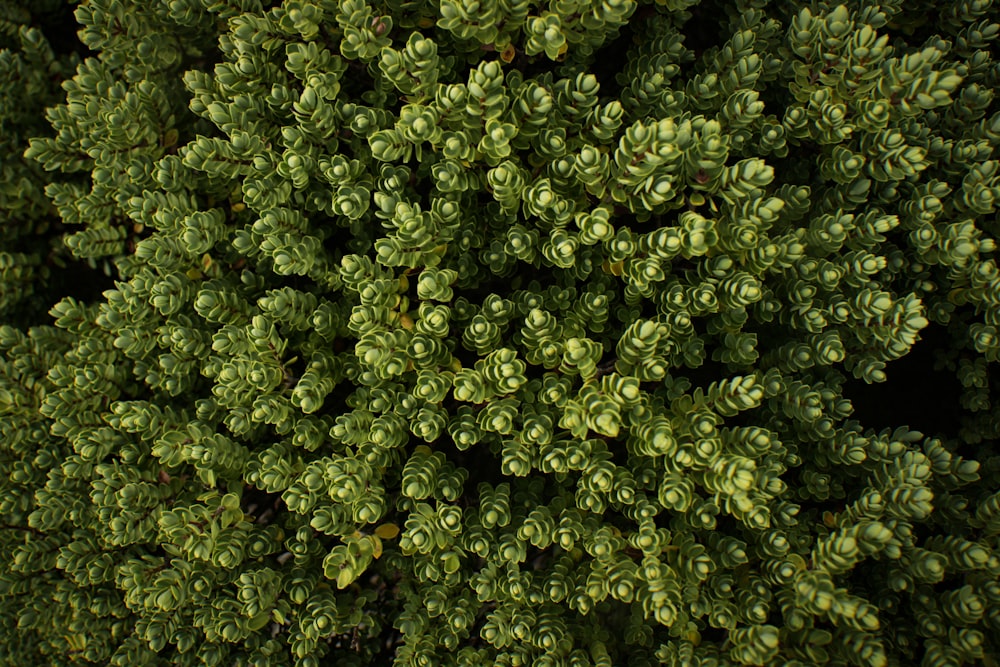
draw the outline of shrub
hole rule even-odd
[[[0,174],[0,452],[0,650],[12,664],[211,665],[868,665],[994,665],[1000,624],[1000,413],[994,402],[1000,353],[1000,279],[995,258],[1000,185],[997,41],[1000,12],[990,1],[789,3],[754,0],[561,1],[87,0],[74,9],[81,45],[72,46],[59,3],[0,2],[1,169]],[[960,428],[925,434],[886,415],[887,429],[853,419],[852,386],[883,383],[898,397],[923,395],[960,412]],[[891,386],[911,350],[934,343],[938,366],[960,382],[957,397],[934,386]]]

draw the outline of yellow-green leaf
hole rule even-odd
[[[399,526],[393,523],[386,523],[377,527],[374,532],[377,536],[383,539],[393,539],[399,535],[400,531]]]

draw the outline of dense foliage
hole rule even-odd
[[[996,403],[1000,349],[1000,221],[999,7],[990,0],[799,2],[756,0],[108,0],[0,0],[0,659],[4,664],[197,665],[584,665],[991,666],[1000,652],[1000,408]],[[901,404],[920,393],[958,424],[923,433],[891,412],[874,424],[855,417],[852,386],[881,385]],[[891,382],[915,349],[955,383],[899,387]]]

